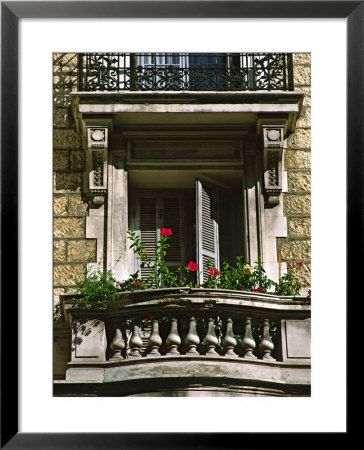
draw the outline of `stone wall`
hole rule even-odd
[[[284,194],[284,213],[287,218],[287,238],[281,242],[281,253],[282,261],[289,263],[299,261],[303,262],[302,269],[297,273],[301,279],[307,279],[310,283],[311,254],[311,170],[311,62],[309,53],[294,54],[294,85],[295,91],[301,91],[305,93],[301,117],[297,120],[295,133],[287,139],[284,160],[284,167],[287,172],[288,191]]]
[[[85,151],[82,145],[82,140],[72,116],[70,97],[71,91],[77,90],[77,54],[53,54],[54,71],[53,146],[53,165],[54,187],[53,205],[54,209],[53,235],[54,235],[53,245],[55,302],[58,300],[58,294],[68,292],[77,281],[85,277],[87,262],[94,262],[96,258],[96,239],[85,239],[86,218],[88,211],[88,205],[82,194],[83,174],[85,167]]]

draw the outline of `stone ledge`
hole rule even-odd
[[[264,395],[294,395],[292,392],[301,392],[301,395],[309,395],[311,379],[310,372],[311,367],[309,363],[287,363],[269,362],[257,360],[252,361],[241,358],[209,357],[203,356],[195,357],[181,356],[176,357],[142,358],[131,360],[123,360],[117,363],[82,364],[69,363],[66,380],[55,381],[54,385],[58,392],[66,391],[75,392],[83,385],[89,393],[95,389],[100,392],[110,389],[117,395],[128,395],[152,392],[174,391],[174,389],[196,389],[209,387],[213,389],[224,390],[228,393],[236,393],[245,388],[253,395],[257,394],[256,390]]]

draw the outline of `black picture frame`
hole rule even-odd
[[[17,298],[18,274],[16,269],[19,263],[18,232],[18,92],[18,23],[21,18],[246,18],[346,18],[347,24],[347,232],[347,305],[354,294],[355,282],[361,276],[363,265],[360,261],[362,255],[363,195],[364,91],[364,1],[161,1],[133,1],[108,2],[60,1],[21,1],[1,2],[1,222],[1,388],[1,449],[95,449],[194,448],[198,449],[255,448],[271,445],[273,439],[280,439],[279,434],[234,433],[111,433],[107,435],[100,433],[18,433],[18,349]],[[284,447],[288,448],[297,444],[297,433],[284,435]],[[338,443],[351,437],[349,415],[347,433],[338,433],[334,440]],[[300,436],[299,445],[307,445],[312,438],[308,433]]]

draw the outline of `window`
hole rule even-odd
[[[245,67],[244,61],[240,61],[239,55],[229,54],[201,53],[146,53],[144,54],[135,54],[133,60],[138,80],[136,84],[145,88],[153,88],[200,90],[227,87],[228,71],[235,67]]]
[[[193,189],[173,189],[169,187],[162,189],[131,189],[129,213],[129,225],[141,238],[144,243],[149,256],[152,256],[160,237],[161,228],[171,228],[173,232],[166,258],[166,265],[172,270],[183,267],[191,260],[196,261],[201,271],[199,282],[201,283],[208,277],[208,265],[210,261],[218,269],[223,261],[231,263],[235,260],[235,256],[243,255],[242,231],[243,227],[242,213],[243,207],[242,188],[241,184],[222,187],[202,179],[195,178]],[[132,254],[134,272],[139,271],[142,278],[146,278],[149,274],[148,268],[140,268],[138,259]],[[222,177],[226,184],[230,175],[226,173]]]

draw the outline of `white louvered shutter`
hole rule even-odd
[[[218,193],[217,188],[208,183],[200,179],[196,179],[196,227],[197,237],[196,241],[197,245],[197,260],[200,272],[199,284],[207,279],[209,273],[208,268],[209,260],[213,263],[214,267],[219,268],[219,258],[218,213]]]
[[[141,197],[140,200],[140,236],[149,257],[153,256],[157,243],[157,202],[156,198],[150,197]],[[146,279],[151,274],[151,269],[147,267],[141,267],[140,272],[141,278]]]

